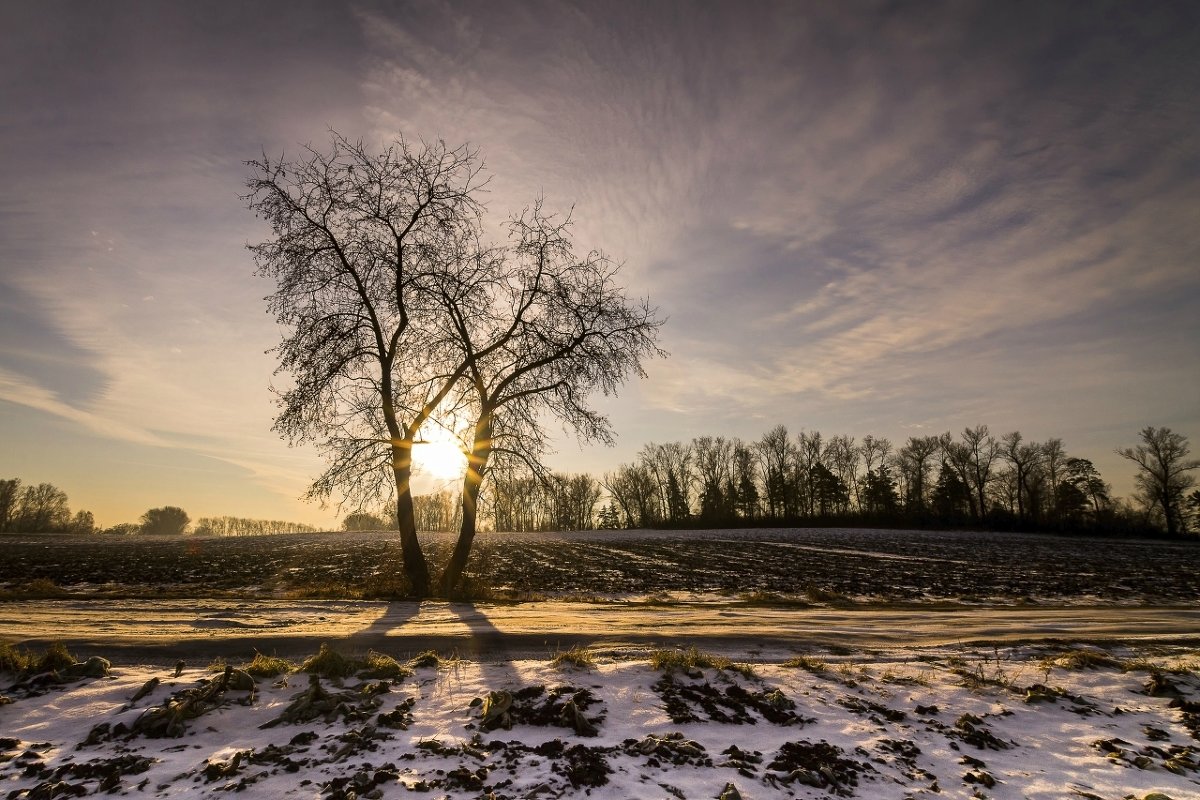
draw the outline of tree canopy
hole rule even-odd
[[[591,391],[613,392],[630,373],[641,374],[641,359],[660,352],[654,344],[661,322],[647,302],[632,302],[616,281],[617,265],[595,249],[578,255],[570,235],[570,222],[543,211],[541,200],[509,221],[509,242],[484,241],[480,195],[486,185],[478,153],[466,146],[451,148],[440,142],[415,145],[401,137],[378,153],[334,133],[327,152],[308,147],[297,157],[250,161],[248,207],[271,224],[272,236],[252,248],[260,275],[276,281],[268,306],[286,333],[276,352],[291,385],[280,391],[275,429],[292,443],[315,443],[328,466],[313,483],[309,495],[323,501],[336,497],[359,508],[393,497],[405,572],[418,597],[432,592],[430,570],[418,540],[411,489],[412,449],[424,426],[466,420],[468,461],[459,543],[439,585],[448,593],[457,580],[473,537],[479,489],[492,463],[513,459],[537,470],[547,444],[543,416],[555,417],[583,438],[608,442],[613,434],[607,420],[586,404]]]

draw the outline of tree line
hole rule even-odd
[[[190,532],[196,535],[229,536],[315,532],[317,528],[302,523],[226,516],[198,518],[192,527],[190,517],[181,507],[169,506],[148,509],[137,522],[118,523],[106,528],[98,527],[90,511],[71,513],[67,493],[50,483],[23,486],[21,478],[0,479],[0,532],[21,533],[57,533],[123,535],[180,535]]]
[[[20,478],[0,479],[0,532],[36,532],[91,533],[95,531],[95,521],[91,512],[83,510],[71,513],[67,494],[53,484],[45,483],[23,486]]]
[[[1069,453],[1059,437],[1035,443],[1016,431],[996,437],[982,424],[960,432],[910,438],[898,447],[884,437],[823,436],[819,431],[803,431],[793,436],[780,424],[753,442],[719,436],[700,436],[689,442],[652,443],[642,447],[637,459],[597,478],[588,475],[539,477],[532,474],[493,476],[490,494],[494,529],[503,531],[809,524],[827,522],[889,526],[966,526],[1008,529],[1142,533],[1158,530],[1171,534],[1200,531],[1200,491],[1191,491],[1200,461],[1191,460],[1187,438],[1166,428],[1147,427],[1139,433],[1140,444],[1116,451],[1135,465],[1137,493],[1131,500],[1116,498],[1092,461]]]

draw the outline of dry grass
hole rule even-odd
[[[61,642],[50,643],[42,656],[38,659],[34,668],[36,672],[44,672],[61,670],[74,664],[77,660]]]
[[[362,666],[362,662],[347,657],[335,651],[323,642],[317,654],[309,657],[301,664],[300,669],[306,673],[315,674],[328,678],[344,678],[354,675]]]
[[[430,650],[419,654],[407,662],[407,666],[411,669],[428,668],[438,668],[449,661],[442,658],[436,651]]]
[[[402,664],[392,657],[374,650],[370,650],[362,662],[362,674],[367,677],[382,679],[395,679],[406,678],[412,674],[412,670]]]
[[[739,604],[751,606],[808,608],[814,603],[809,599],[791,595],[786,595],[760,590],[739,594],[737,599]]]
[[[295,671],[296,665],[288,660],[274,656],[269,656],[256,652],[255,657],[240,669],[255,677],[272,678]]]
[[[0,599],[13,600],[24,600],[55,599],[71,597],[73,595],[52,580],[44,578],[38,578],[15,585],[7,589],[0,589]]]
[[[0,644],[0,672],[20,674],[32,674],[62,670],[76,663],[76,659],[62,642],[55,642],[48,645],[43,653],[39,655],[30,650],[16,647],[10,644]]]
[[[725,656],[701,652],[694,646],[687,649],[658,650],[651,653],[650,664],[653,669],[665,672],[677,670],[689,672],[705,669],[711,669],[735,671],[748,678],[754,675],[749,665],[737,664]]]
[[[818,675],[825,674],[829,668],[826,663],[818,659],[806,656],[796,656],[782,663],[783,667],[802,669],[810,673]]]
[[[576,646],[568,650],[558,652],[550,661],[551,666],[561,669],[569,668],[589,670],[597,666],[588,648]]]
[[[1122,662],[1106,652],[1094,650],[1075,649],[1043,660],[1042,669],[1048,671],[1052,666],[1070,670],[1110,668],[1116,668],[1121,666]]]
[[[36,660],[35,654],[26,649],[20,649],[8,643],[2,643],[0,647],[0,673],[10,673],[19,674],[28,672]]]

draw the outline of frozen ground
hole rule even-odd
[[[421,666],[402,679],[320,679],[315,690],[304,673],[255,680],[196,667],[114,666],[109,676],[61,683],[0,677],[0,691],[13,702],[0,706],[0,792],[15,800],[117,793],[134,797],[217,796],[232,789],[248,797],[364,798],[421,796],[433,798],[861,798],[1146,798],[1156,791],[1173,800],[1199,799],[1200,682],[1197,651],[1163,646],[1082,650],[1043,645],[995,648],[942,647],[880,655],[839,650],[838,659],[734,668],[655,670],[645,658],[598,658],[592,667],[553,666],[547,659],[445,661]]]
[[[305,656],[325,641],[359,653],[372,648],[393,654],[413,654],[430,648],[485,660],[542,657],[581,643],[615,655],[635,655],[657,647],[694,646],[735,657],[777,661],[816,648],[839,647],[912,650],[931,646],[1061,640],[1200,643],[1200,606],[969,606],[953,604],[787,606],[751,605],[735,601],[591,603],[556,601],[509,604],[472,604],[437,602],[333,601],[131,600],[99,599],[0,602],[0,641],[35,644],[64,640],[87,654],[101,653],[119,663],[158,658],[251,658],[256,650],[289,657]]]

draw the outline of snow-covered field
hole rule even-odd
[[[0,691],[10,702],[0,707],[0,791],[10,798],[52,798],[111,792],[131,796],[211,796],[237,790],[249,797],[405,797],[416,791],[430,798],[809,798],[840,797],[1145,798],[1157,792],[1174,800],[1199,799],[1200,651],[1162,645],[1105,650],[1046,644],[995,649],[955,646],[880,653],[840,650],[789,663],[654,667],[648,658],[599,658],[582,666],[542,659],[500,661],[430,660],[403,677],[312,678],[301,672],[260,679],[198,666],[113,666],[108,676],[57,683],[0,676]]]

